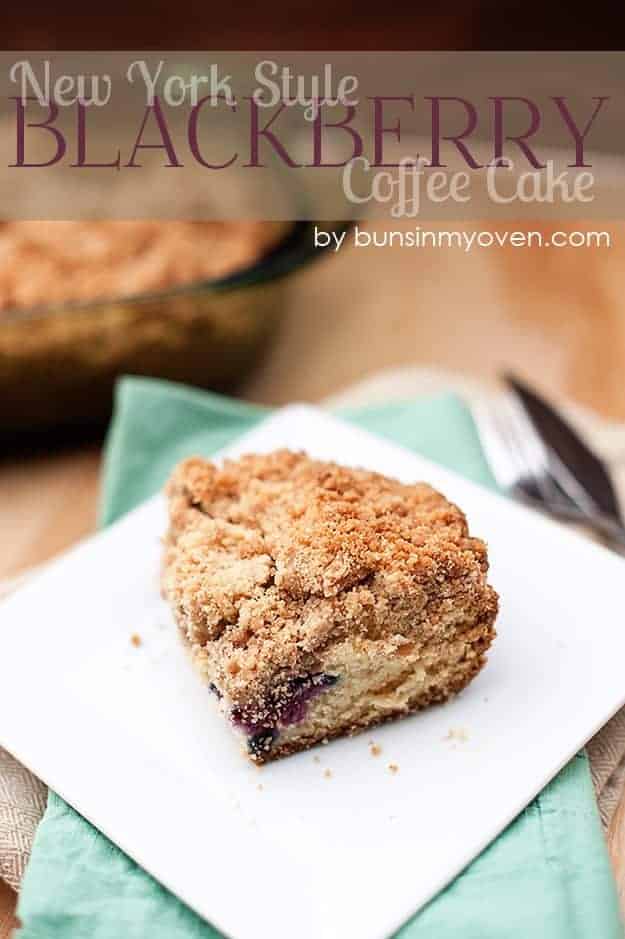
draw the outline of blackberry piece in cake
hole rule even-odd
[[[164,552],[163,590],[203,678],[227,718],[242,737],[249,757],[260,764],[341,735],[350,734],[442,701],[463,689],[485,664],[485,654],[494,637],[498,597],[487,581],[487,550],[482,541],[469,535],[464,513],[427,484],[406,485],[372,472],[312,460],[303,454],[282,450],[265,455],[249,455],[219,466],[195,457],[178,465],[167,487],[170,521]]]

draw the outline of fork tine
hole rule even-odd
[[[556,455],[548,452],[547,448],[516,394],[512,391],[507,397],[509,398],[508,407],[511,422],[522,450],[525,454],[535,479],[545,494],[545,501],[560,508],[575,508],[583,512],[594,512],[596,508],[583,489]]]
[[[522,477],[532,480],[535,486],[546,498],[549,494],[549,486],[543,481],[548,472],[548,457],[540,440],[516,401],[511,395],[504,395],[501,402],[502,426],[511,446],[516,449]]]
[[[506,416],[506,429],[513,444],[518,450],[520,462],[524,465],[523,480],[526,486],[529,484],[533,493],[538,493],[540,498],[548,507],[560,509],[570,507],[572,503],[568,495],[563,492],[552,476],[547,449],[517,398],[512,394],[507,394],[502,401],[502,408]]]
[[[505,490],[517,492],[524,497],[561,511],[571,506],[570,500],[560,490],[551,476],[547,452],[541,440],[519,403],[512,394],[505,394],[495,398],[481,401],[473,406],[473,411],[487,459],[500,486]]]
[[[506,441],[501,429],[498,414],[498,409],[495,401],[484,398],[473,402],[471,408],[482,446],[489,466],[499,487],[505,491],[513,487],[519,476],[518,462]]]
[[[625,530],[611,519],[595,513],[590,517],[587,510],[579,505],[576,492],[569,492],[566,477],[561,481],[559,476],[553,476],[550,454],[518,401],[508,396],[497,399],[481,400],[472,404],[472,410],[486,457],[500,487],[526,502],[563,520],[592,527],[611,548],[625,554]]]

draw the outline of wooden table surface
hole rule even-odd
[[[401,365],[436,365],[491,379],[504,367],[512,368],[552,395],[566,395],[609,416],[625,418],[625,243],[622,226],[611,226],[612,247],[601,249],[488,249],[466,253],[458,249],[345,249],[337,256],[327,257],[295,278],[290,288],[288,313],[274,345],[240,394],[261,403],[280,404],[296,399],[316,401],[377,369]],[[100,456],[97,445],[34,457],[4,457],[0,462],[0,578],[10,577],[56,553],[94,528]],[[610,832],[610,849],[621,891],[625,891],[625,804],[621,803]],[[8,934],[1,922],[14,898],[0,886],[0,939]]]

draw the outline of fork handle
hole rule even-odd
[[[560,503],[556,506],[553,502],[548,508],[540,501],[531,497],[522,488],[514,487],[513,494],[527,504],[540,512],[567,522],[578,524],[598,535],[602,543],[616,552],[625,556],[625,529],[609,517],[599,513],[593,513],[591,517],[573,506]]]

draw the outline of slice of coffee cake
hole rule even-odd
[[[498,597],[486,581],[488,565],[485,543],[469,536],[464,513],[426,484],[405,485],[375,473],[312,460],[305,455],[282,450],[266,455],[252,455],[218,466],[196,457],[179,464],[168,485],[170,526],[165,545],[163,587],[182,633],[207,684],[234,727],[242,734],[249,756],[258,763],[286,755],[340,735],[349,734],[443,700],[462,689],[485,664],[485,653],[493,639]]]

